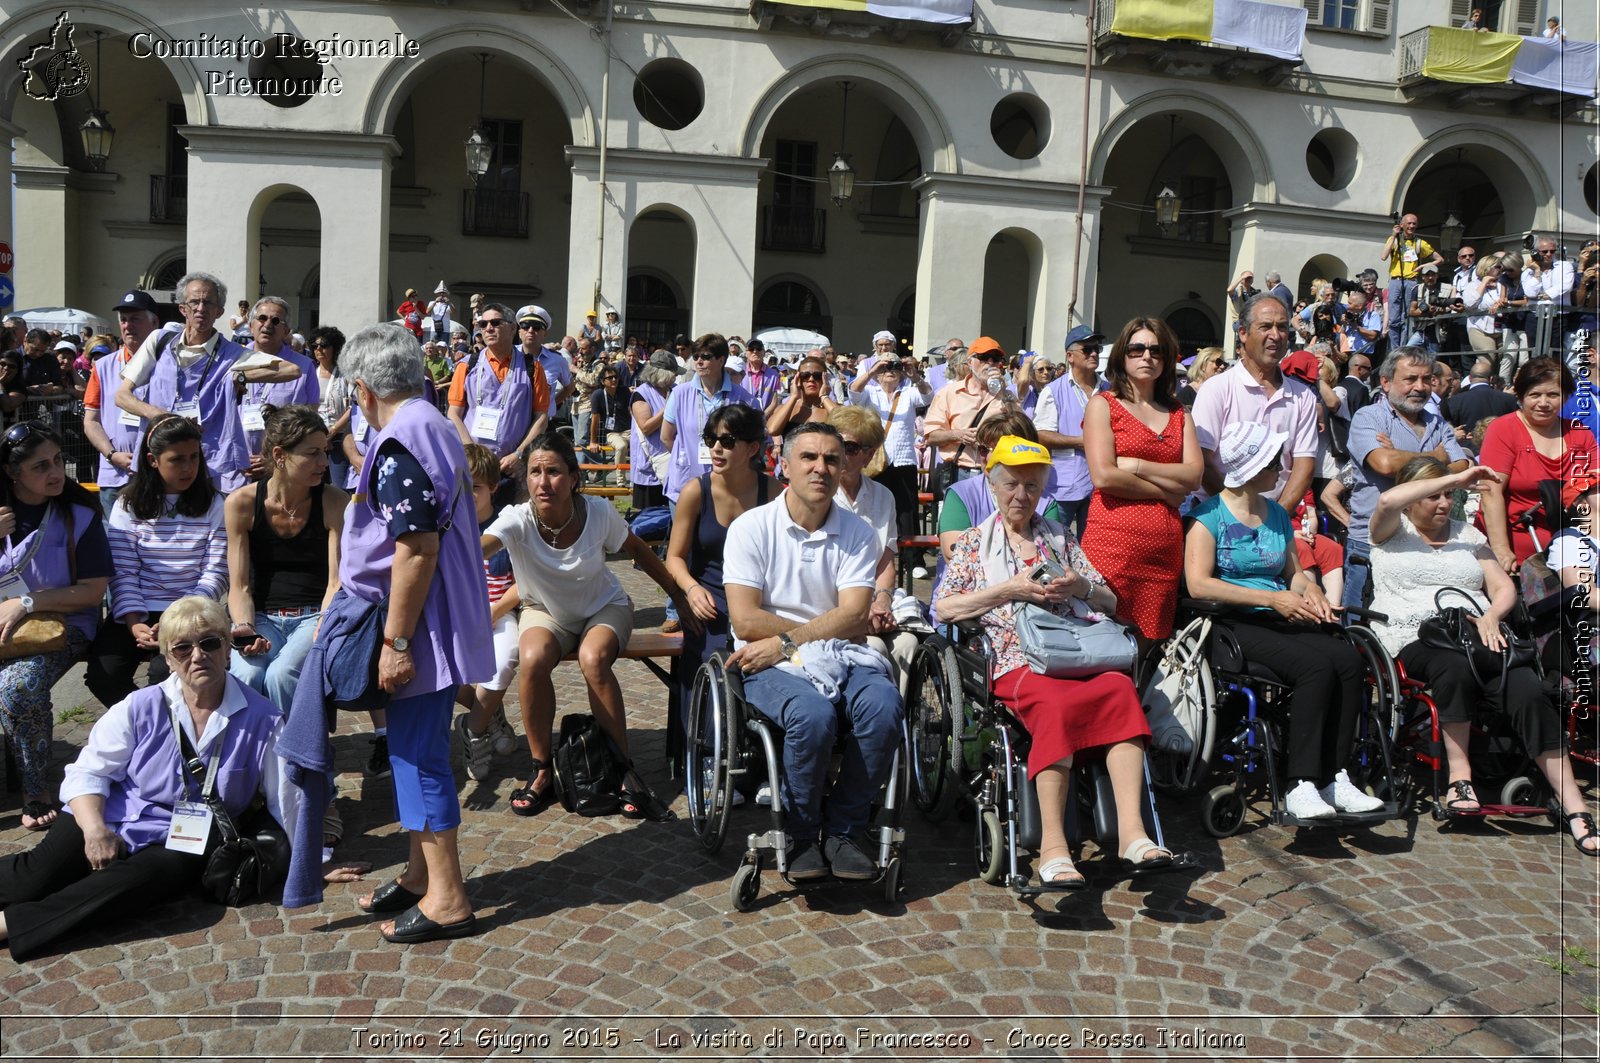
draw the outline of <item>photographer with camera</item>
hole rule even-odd
[[[1387,290],[1389,350],[1393,352],[1402,345],[1406,312],[1415,296],[1421,266],[1430,263],[1439,266],[1444,260],[1429,243],[1416,235],[1418,220],[1415,214],[1408,213],[1396,218],[1393,230],[1384,245],[1379,258],[1389,263],[1389,281]]]
[[[1556,239],[1549,235],[1533,235],[1530,239],[1526,263],[1521,272],[1521,289],[1530,306],[1535,303],[1546,303],[1562,306],[1570,305],[1576,278],[1574,265],[1558,247]],[[1552,322],[1551,335],[1561,337],[1560,357],[1565,357],[1570,350],[1575,328],[1570,315],[1558,314]],[[1539,356],[1548,352],[1533,352]]]
[[[1337,338],[1337,328],[1344,311],[1342,306],[1336,301],[1337,292],[1334,283],[1323,281],[1315,284],[1313,290],[1313,302],[1298,313],[1295,320],[1295,330],[1303,344],[1321,340],[1334,344]]]
[[[1339,320],[1340,360],[1345,362],[1351,354],[1361,353],[1375,356],[1384,328],[1383,309],[1369,304],[1368,297],[1360,285],[1355,285],[1356,290],[1349,292],[1344,311]],[[1336,290],[1341,283],[1349,284],[1336,279],[1334,283]]]
[[[1231,303],[1235,316],[1239,315],[1243,306],[1250,296],[1258,294],[1260,290],[1254,285],[1255,275],[1252,269],[1246,268],[1228,289],[1226,294]]]
[[[1430,353],[1437,353],[1444,348],[1445,335],[1439,317],[1459,312],[1460,302],[1451,291],[1439,284],[1439,268],[1431,263],[1420,268],[1420,285],[1408,309],[1410,324],[1409,344],[1421,347]],[[1415,341],[1420,336],[1420,342]]]

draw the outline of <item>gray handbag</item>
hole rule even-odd
[[[1021,651],[1033,672],[1055,678],[1081,678],[1110,671],[1133,672],[1137,650],[1135,639],[1124,627],[1112,620],[1060,616],[1031,603],[1022,603],[1012,613]]]

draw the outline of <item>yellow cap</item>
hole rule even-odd
[[[592,310],[587,311],[585,317],[598,317],[597,313],[594,309],[590,309]]]
[[[984,470],[989,471],[997,463],[1013,466],[1036,464],[1051,464],[1051,458],[1048,449],[1037,443],[1031,442],[1021,436],[1010,435],[1000,438],[991,451]]]

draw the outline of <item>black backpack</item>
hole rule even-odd
[[[616,814],[621,806],[620,789],[628,768],[627,762],[592,714],[567,714],[562,719],[559,738],[552,758],[560,801],[567,811],[590,817]]]
[[[1356,413],[1370,401],[1370,393],[1366,386],[1352,375],[1348,375],[1338,383],[1346,389],[1346,411],[1350,417],[1344,418],[1330,414],[1329,419],[1329,449],[1338,460],[1349,460],[1348,439],[1351,421]]]

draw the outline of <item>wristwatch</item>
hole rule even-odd
[[[786,658],[791,662],[797,665],[801,663],[799,650],[797,645],[787,632],[777,635]]]
[[[31,595],[24,595],[20,597],[20,601],[24,609],[26,614],[30,615],[35,612],[35,601]]]
[[[405,653],[409,652],[410,638],[403,636],[397,636],[392,638],[388,637],[383,638],[383,645],[394,650],[399,653]]]

